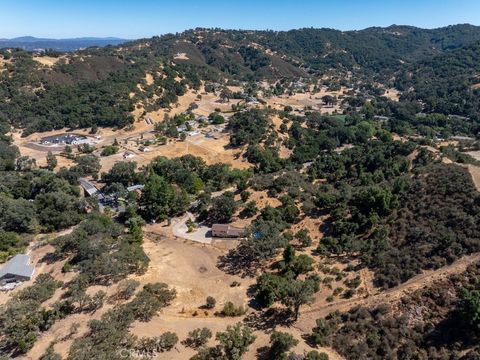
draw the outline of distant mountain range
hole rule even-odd
[[[99,38],[95,37],[88,37],[74,38],[60,39],[38,38],[30,36],[25,36],[9,39],[0,39],[0,48],[21,48],[30,51],[41,51],[47,49],[53,49],[59,51],[73,51],[89,47],[96,46],[102,47],[109,45],[117,45],[125,42],[129,40],[112,37]]]
[[[214,89],[216,84],[267,81],[272,84],[280,84],[280,95],[288,89],[283,83],[296,82],[301,89],[305,84],[314,83],[334,89],[357,86],[374,91],[380,83],[386,89],[394,87],[402,93],[402,106],[414,113],[420,110],[412,107],[421,104],[424,112],[460,115],[474,120],[475,131],[460,131],[476,134],[480,116],[480,27],[463,24],[434,29],[422,29],[409,26],[394,25],[384,28],[375,27],[357,31],[344,31],[308,28],[286,31],[261,31],[206,29],[198,28],[179,33],[129,41],[116,46],[83,50],[79,56],[74,52],[63,57],[58,66],[40,66],[40,62],[23,60],[34,57],[33,52],[0,50],[0,59],[5,59],[9,76],[0,76],[0,115],[10,119],[15,126],[26,128],[26,134],[66,127],[72,128],[98,126],[122,127],[133,121],[131,112],[139,103],[147,109],[168,108],[190,89],[199,89],[202,82]],[[33,39],[28,38],[12,39],[28,49],[52,48],[67,50],[89,46],[119,43],[122,39],[82,39],[60,40]],[[366,98],[358,96],[352,100],[352,106],[362,106]],[[155,80],[150,84],[145,80],[148,73]],[[29,93],[24,89],[45,89]],[[410,115],[400,115],[409,121]],[[13,45],[4,41],[3,46]]]

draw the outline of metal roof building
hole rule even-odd
[[[140,184],[136,184],[138,185],[134,185],[127,187],[127,191],[131,192],[132,191],[138,190],[142,190],[144,189],[144,185]]]
[[[5,284],[13,282],[30,280],[33,275],[34,271],[34,266],[30,264],[30,256],[23,254],[17,254],[6,263],[0,270],[0,285],[5,285]]]
[[[79,181],[80,185],[88,195],[89,196],[93,197],[97,197],[98,200],[102,200],[104,197],[103,195],[95,185],[91,182],[83,178],[79,179]]]

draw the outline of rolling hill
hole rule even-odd
[[[451,86],[456,88],[455,95],[458,99],[475,97],[472,76],[476,76],[469,65],[479,61],[480,26],[458,25],[429,30],[406,26],[393,25],[386,28],[370,28],[359,31],[341,31],[329,29],[301,29],[282,32],[209,29],[198,29],[128,42],[121,45],[75,51],[66,54],[47,52],[51,66],[46,66],[31,53],[20,50],[4,49],[0,51],[0,98],[4,100],[0,106],[0,115],[9,119],[12,124],[28,129],[27,133],[64,127],[123,126],[132,122],[130,114],[137,102],[147,97],[153,107],[167,107],[188,89],[198,88],[201,83],[222,84],[265,80],[271,83],[302,79],[329,79],[342,85],[371,86],[378,83],[404,90],[418,88],[418,91],[406,91],[405,99],[425,101],[427,111],[452,112],[466,116],[475,115],[478,108],[477,102],[470,103],[462,102],[448,107],[437,103],[437,97],[441,99]],[[160,74],[148,91],[139,92],[137,85],[144,82],[146,73]],[[20,38],[21,42],[35,46],[37,39]],[[456,72],[454,77],[445,77],[450,64]],[[73,39],[78,44],[98,39]],[[115,39],[102,39],[106,42],[122,41]],[[426,88],[424,74],[429,74]],[[433,91],[432,83],[440,87]],[[91,98],[98,98],[98,102],[92,103]],[[434,62],[445,63],[440,66]],[[99,97],[102,92],[107,96]]]

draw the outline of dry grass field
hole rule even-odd
[[[206,116],[218,109],[225,113],[230,111],[233,104],[237,104],[240,100],[231,100],[227,102],[219,102],[218,96],[212,93],[205,93],[202,85],[200,91],[189,90],[185,95],[181,96],[171,109],[163,109],[145,113],[143,105],[139,102],[132,113],[135,119],[134,123],[131,127],[122,129],[99,128],[96,134],[99,138],[95,140],[98,155],[103,146],[110,145],[116,139],[121,147],[119,152],[114,155],[100,158],[103,171],[108,171],[116,162],[124,160],[123,153],[128,152],[134,155],[130,160],[137,162],[139,166],[147,165],[155,156],[165,156],[169,158],[190,154],[202,157],[208,164],[223,162],[238,168],[246,168],[250,166],[241,156],[241,151],[227,148],[228,140],[228,134],[221,134],[218,139],[207,138],[202,134],[190,137],[184,142],[170,140],[167,145],[155,146],[150,146],[148,152],[139,152],[138,147],[138,141],[142,139],[154,139],[154,123],[163,121],[165,114],[171,116],[185,112],[192,102],[199,106],[193,112],[198,116]],[[325,106],[320,98],[325,95],[340,96],[349,89],[343,87],[338,91],[331,92],[323,88],[317,94],[299,93],[290,96],[265,98],[266,106],[282,110],[284,106],[289,105],[298,110],[302,110],[306,107],[311,107],[327,114],[340,111],[339,104]],[[64,146],[54,146],[48,147],[36,145],[42,137],[62,134],[68,131],[66,129],[33,134],[26,137],[21,137],[21,131],[17,130],[12,133],[13,141],[19,148],[22,155],[34,158],[39,166],[45,166],[47,152],[59,153],[63,150]],[[47,66],[51,65],[60,58],[38,57],[34,59]],[[72,165],[72,161],[59,156],[57,169]],[[280,157],[285,158],[291,154],[290,150],[281,145],[280,150]],[[145,81],[148,85],[153,83],[153,75],[148,72],[145,76]],[[273,122],[278,131],[282,120],[275,116]],[[75,133],[89,136],[88,129],[77,129]],[[230,86],[230,91],[242,91],[240,86]],[[153,124],[144,120],[151,119]]]
[[[399,100],[401,93],[397,90],[393,88],[387,88],[384,95],[385,96],[389,99],[393,101],[399,101]]]
[[[42,56],[36,56],[32,58],[34,60],[41,64],[45,66],[50,67],[54,66],[62,57],[58,57]]]
[[[0,55],[0,73],[4,71],[5,69],[6,71],[6,65],[11,62],[11,59],[6,60],[5,58],[4,60],[4,57]]]
[[[147,323],[134,322],[130,330],[131,334],[141,337],[158,335],[166,331],[175,331],[181,340],[186,338],[189,331],[201,327],[208,327],[213,333],[225,330],[228,325],[232,325],[255,313],[254,309],[249,308],[247,292],[250,286],[255,282],[254,278],[245,278],[227,274],[217,268],[218,258],[235,245],[235,240],[215,241],[210,245],[199,244],[174,237],[171,232],[171,227],[161,224],[145,225],[144,249],[151,262],[146,274],[129,277],[143,284],[154,282],[164,282],[173,286],[177,292],[177,297],[172,304]],[[90,314],[75,314],[57,322],[49,329],[43,333],[30,351],[20,359],[31,360],[38,359],[53,341],[55,351],[65,357],[72,342],[86,333],[88,329],[88,322],[93,319],[98,319],[115,304],[106,303],[102,308]],[[37,274],[50,273],[58,280],[69,281],[74,274],[61,272],[62,262],[50,264],[39,263],[40,259],[54,249],[49,244],[31,252],[34,263],[38,263]],[[239,317],[227,318],[215,315],[228,300],[237,305],[244,305],[247,309],[247,315]],[[185,360],[194,355],[195,351],[178,343],[175,349],[170,352],[158,355],[155,359],[173,359]],[[244,358],[248,360],[256,358],[257,349],[269,345],[269,335],[260,330],[255,330],[257,339]],[[296,327],[287,327],[278,326],[277,330],[289,332],[301,341],[295,349],[298,353],[313,350],[301,337],[301,331]],[[88,293],[92,294],[99,290],[104,290],[108,297],[116,292],[116,285],[107,287],[97,286],[90,288]],[[218,301],[215,309],[207,311],[201,308],[207,296],[212,296]],[[43,304],[47,307],[60,298],[64,290],[58,289],[52,298]],[[329,348],[320,350],[330,353],[331,359],[342,359]],[[73,324],[78,324],[78,330],[72,335],[71,330]],[[235,281],[241,285],[230,286]],[[3,294],[2,302],[6,301],[7,297]],[[32,282],[28,282],[21,287],[27,286]]]
[[[344,87],[337,91],[329,91],[323,88],[319,92],[314,94],[306,92],[307,93],[299,93],[289,96],[284,95],[282,96],[275,96],[265,99],[268,106],[281,111],[286,105],[290,106],[295,110],[302,110],[307,107],[310,107],[314,110],[320,111],[323,114],[331,114],[337,112],[341,112],[339,101],[336,105],[325,105],[323,102],[322,97],[328,95],[339,97],[345,93],[348,89]]]
[[[258,318],[262,315],[253,307],[249,306],[251,288],[256,278],[229,274],[218,267],[219,259],[238,243],[233,240],[213,240],[209,245],[183,239],[174,235],[173,226],[163,223],[145,225],[143,248],[151,262],[145,274],[129,276],[143,284],[163,281],[176,289],[177,296],[173,303],[147,323],[135,322],[130,329],[131,334],[137,336],[155,336],[167,331],[175,332],[182,341],[192,329],[207,327],[214,333],[225,329],[229,325]],[[328,260],[315,256],[315,268],[322,279],[321,290],[315,296],[314,302],[302,308],[298,322],[288,328],[277,324],[274,329],[291,333],[300,343],[293,349],[297,354],[313,350],[301,335],[310,332],[316,319],[336,310],[344,311],[359,305],[373,305],[383,302],[397,302],[406,294],[429,285],[434,281],[464,270],[468,264],[480,260],[479,253],[463,258],[452,264],[434,271],[425,271],[399,286],[386,291],[375,288],[373,284],[373,273],[365,268],[359,271],[347,271],[347,263],[332,259]],[[251,166],[241,156],[241,150],[228,148],[229,135],[223,132],[216,139],[208,138],[202,133],[189,137],[184,141],[169,140],[166,145],[151,145],[146,153],[139,150],[139,140],[154,139],[154,125],[144,120],[148,117],[155,122],[162,121],[166,109],[142,115],[143,109],[134,110],[135,122],[130,129],[98,129],[97,155],[103,146],[117,140],[121,150],[115,155],[100,158],[103,171],[108,171],[116,162],[123,161],[125,151],[134,155],[128,160],[137,162],[139,166],[148,165],[157,155],[171,158],[189,154],[201,157],[208,164],[223,162],[242,169]],[[53,341],[55,350],[65,358],[72,342],[86,333],[89,319],[98,319],[115,304],[108,304],[91,314],[77,314],[58,321],[49,329],[42,333],[35,345],[22,359],[38,359]],[[320,98],[326,94],[339,96],[348,89],[342,88],[339,92],[301,93],[286,97],[274,97],[266,99],[266,106],[281,109],[288,104],[295,109],[311,107],[325,113],[340,111],[339,105],[327,108]],[[207,115],[218,108],[227,113],[232,103],[220,103],[214,94],[203,94],[200,100],[196,101],[198,93],[189,90],[167,114],[172,115],[184,112],[193,101],[198,104],[196,115]],[[38,165],[43,166],[48,149],[31,145],[42,137],[64,133],[66,129],[21,137],[19,130],[11,134],[22,154],[36,158]],[[308,229],[313,243],[299,252],[313,255],[323,235],[321,229],[325,217],[303,217],[290,230],[293,234],[302,229]],[[61,272],[62,262],[47,264],[40,262],[41,258],[54,249],[51,245],[44,245],[31,250],[32,259],[37,266],[37,274],[50,273],[59,280],[68,281],[74,274]],[[259,211],[267,206],[278,207],[281,203],[277,198],[269,197],[267,191],[251,191],[248,201],[255,201]],[[154,359],[188,359],[196,353],[179,342],[171,352],[157,355]],[[257,358],[257,350],[269,344],[269,332],[255,328],[257,339],[244,358],[248,360]],[[226,318],[216,315],[227,301],[246,307],[247,313],[243,316]],[[345,282],[359,276],[360,284],[352,297],[348,298],[334,292],[340,288],[347,289]],[[478,190],[480,191],[480,167],[468,165],[468,169]],[[218,301],[214,310],[206,310],[202,308],[207,296],[212,296]],[[116,285],[108,287],[91,287],[89,294],[103,289],[109,296],[115,292]],[[240,219],[236,213],[232,224],[239,226],[248,226],[253,219]],[[316,348],[335,360],[343,358],[329,348]],[[53,297],[44,304],[48,307],[61,297],[63,290],[59,288]],[[59,156],[59,167],[73,165],[72,161]],[[277,132],[283,121],[275,115],[272,120]],[[386,96],[397,101],[399,93],[388,89]],[[4,303],[18,289],[9,294],[0,293],[0,303]],[[280,148],[281,157],[289,157],[289,150]],[[78,324],[78,331],[72,335],[71,330],[73,324]],[[144,81],[151,84],[153,77],[148,73]],[[75,130],[75,133],[88,135],[88,130]],[[412,160],[418,155],[415,150],[408,158]],[[431,152],[438,153],[438,149],[427,147]],[[23,284],[21,288],[30,285],[33,280]],[[279,254],[271,263],[282,259]],[[406,140],[397,136],[396,140]],[[474,157],[479,154],[469,153]]]

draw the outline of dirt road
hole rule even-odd
[[[366,298],[346,300],[340,301],[327,306],[317,307],[313,304],[311,308],[305,308],[300,315],[300,319],[296,325],[305,332],[309,332],[314,325],[317,318],[323,317],[336,310],[342,311],[346,311],[358,305],[367,306],[372,306],[387,302],[396,301],[406,294],[428,286],[438,280],[444,279],[449,276],[454,274],[463,272],[471,264],[480,260],[480,252],[472,255],[466,256],[455,262],[450,265],[431,271],[426,271],[412,278],[406,282],[394,288],[382,292],[378,292],[374,295]]]
[[[468,165],[467,166],[467,170],[468,169],[472,177],[473,182],[478,192],[479,190],[480,192],[480,167],[470,164]]]

